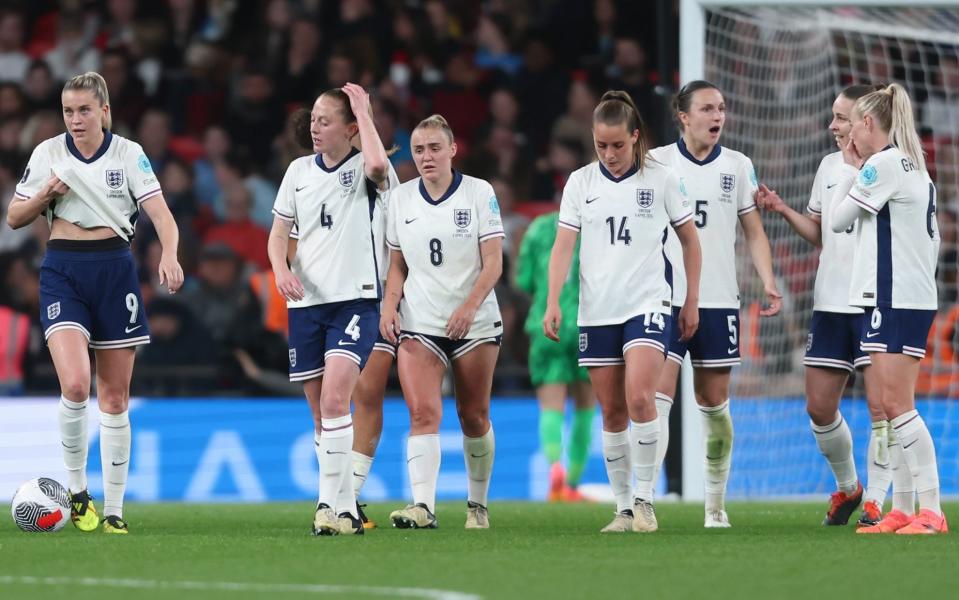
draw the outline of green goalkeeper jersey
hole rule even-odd
[[[537,217],[530,225],[522,240],[516,271],[516,285],[531,295],[532,301],[525,325],[526,333],[531,336],[542,335],[542,319],[545,312],[548,292],[548,268],[551,250],[556,236],[559,212],[552,212]],[[562,320],[559,334],[563,341],[576,341],[578,334],[577,320],[579,295],[579,240],[577,240],[569,272],[560,296],[560,305],[562,312]]]

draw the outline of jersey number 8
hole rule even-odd
[[[433,265],[438,267],[443,263],[442,244],[438,238],[432,238],[429,242],[430,256],[430,260]]]

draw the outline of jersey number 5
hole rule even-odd
[[[695,224],[697,228],[701,229],[705,227],[707,223],[707,214],[705,209],[708,205],[708,200],[697,200],[696,203],[696,211],[695,209],[696,217]]]

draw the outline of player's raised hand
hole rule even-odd
[[[184,279],[184,274],[175,254],[171,253],[164,253],[161,257],[158,270],[159,272],[159,283],[166,286],[170,294],[174,294],[179,290],[183,283]]]
[[[398,311],[395,307],[389,309],[384,305],[381,314],[380,322],[379,326],[381,335],[387,340],[394,345],[398,343],[398,337],[401,330],[401,320]]]
[[[349,98],[350,102],[350,106],[353,113],[358,118],[371,114],[369,94],[360,85],[353,83],[346,83],[342,88]]]
[[[476,313],[476,309],[466,303],[458,307],[451,316],[446,327],[446,335],[453,340],[459,340],[464,338],[470,331]]]
[[[846,144],[841,147],[843,158],[845,163],[853,166],[858,169],[862,167],[864,159],[852,139],[851,137]]]
[[[298,301],[303,299],[305,292],[303,285],[297,277],[289,270],[287,269],[275,274],[276,284],[276,288],[285,299],[293,301]]]
[[[544,335],[548,338],[556,342],[560,341],[558,333],[562,319],[562,311],[558,305],[552,305],[548,304],[542,322]]]
[[[767,306],[760,311],[760,316],[770,317],[779,313],[782,306],[782,295],[774,283],[764,287],[767,302]]]
[[[769,188],[764,184],[760,184],[759,190],[756,195],[757,205],[760,209],[767,210],[778,213],[784,212],[786,205],[776,191]]]

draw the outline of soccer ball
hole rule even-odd
[[[69,491],[54,479],[42,477],[23,483],[18,489],[12,501],[11,510],[14,522],[22,530],[28,532],[55,532],[63,528],[70,519],[71,512]]]

